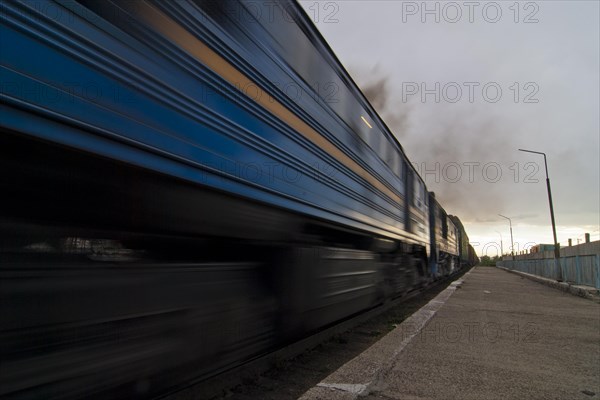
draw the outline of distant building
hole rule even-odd
[[[554,251],[555,246],[553,245],[555,244],[539,244],[532,246],[530,250],[530,253],[538,253],[546,251]],[[559,250],[560,248],[560,243],[559,245]]]

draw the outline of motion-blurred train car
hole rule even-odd
[[[155,396],[218,373],[408,291],[441,274],[451,272],[456,254],[456,230],[436,201],[435,228],[430,228],[431,201],[424,183],[412,167],[397,140],[371,106],[297,2],[203,1],[64,1],[25,0],[0,3],[0,186],[3,195],[0,206],[0,281],[0,398],[127,398]],[[434,251],[435,270],[427,268]]]
[[[458,216],[450,215],[450,218],[456,227],[458,231],[459,253],[460,266],[463,267],[473,266],[477,264],[477,257],[472,247],[469,242],[469,238],[463,225]]]
[[[469,266],[474,266],[478,264],[479,264],[480,260],[475,251],[473,247],[469,243],[468,250],[468,258]]]
[[[460,239],[459,230],[450,217],[436,199],[434,192],[429,192],[429,220],[431,249],[429,257],[429,262],[431,273],[434,277],[447,275],[459,268]]]

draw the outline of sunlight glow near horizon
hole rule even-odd
[[[502,233],[502,246],[504,250],[504,255],[510,253],[510,231],[508,223],[504,224],[476,223],[466,223],[465,228],[469,237],[470,242],[479,256],[487,255],[491,257],[495,256],[501,247],[500,236],[496,231]],[[513,237],[515,253],[528,249],[535,244],[553,244],[552,230],[550,224],[546,227],[541,226],[513,224]],[[572,245],[581,244],[585,242],[585,233],[589,233],[591,242],[600,240],[600,234],[599,227],[591,225],[579,227],[571,226],[559,226],[557,228],[557,238],[561,248],[568,247],[568,238],[572,239]]]

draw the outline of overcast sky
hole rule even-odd
[[[552,237],[543,156],[518,152],[518,147],[547,153],[559,241],[564,247],[570,237],[575,244],[588,231],[594,241],[599,239],[600,210],[599,41],[599,1],[484,2],[427,2],[424,10],[423,2],[358,0],[320,1],[300,1],[341,61],[375,106],[448,212],[461,217],[479,254],[487,250],[486,243],[497,242],[503,235],[505,252],[510,244],[508,221],[498,217],[498,212],[512,218],[515,250],[523,248],[526,243],[552,243]],[[496,255],[492,248],[487,254]]]

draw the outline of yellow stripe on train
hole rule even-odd
[[[237,87],[256,87],[263,90],[260,86],[245,75],[205,44],[159,10],[144,1],[133,3],[124,3],[119,5],[128,9],[141,17],[157,31],[161,33],[231,84]],[[250,96],[246,93],[248,97],[252,99],[313,143],[321,148],[382,192],[398,203],[402,203],[400,197],[333,144],[306,123],[286,107],[270,96]]]

